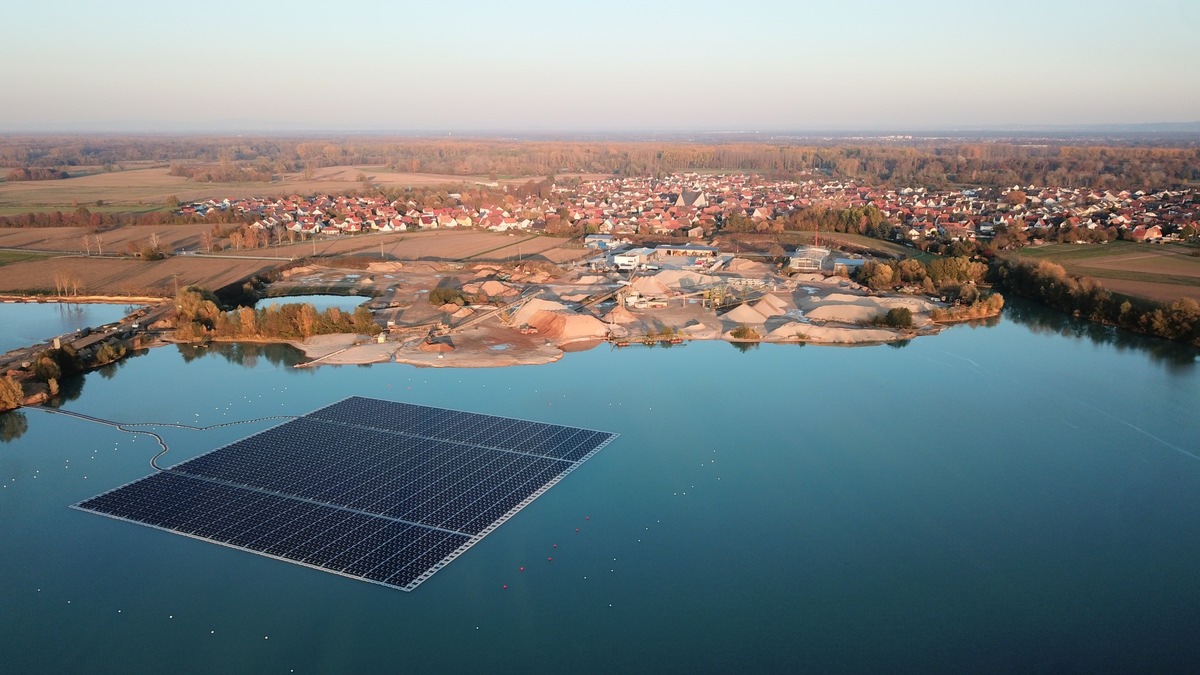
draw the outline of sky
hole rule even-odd
[[[1017,126],[1200,122],[1200,50],[1195,39],[1200,3],[1193,0],[937,0],[830,2],[770,0],[603,0],[307,1],[60,0],[7,3],[0,49],[0,132],[71,131],[159,132],[228,131],[458,131],[534,132],[916,130]]]

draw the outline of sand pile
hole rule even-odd
[[[448,339],[441,339],[434,341],[427,341],[422,343],[418,348],[420,351],[432,353],[444,353],[453,351],[454,347]]]
[[[311,274],[315,272],[316,268],[310,265],[306,265],[284,270],[282,273],[282,277],[286,279],[295,276],[301,276]]]
[[[564,311],[569,311],[567,307],[561,303],[539,298],[535,298],[526,303],[517,311],[513,317],[513,322],[517,324],[525,323],[529,323],[529,318],[538,312],[543,311],[557,312]]]
[[[405,267],[403,263],[397,262],[373,262],[368,264],[367,271],[375,273],[392,273],[401,271]]]
[[[539,334],[551,339],[564,341],[605,338],[608,331],[604,323],[592,315],[583,315],[573,312],[560,303],[539,299],[534,299],[524,305],[513,317],[514,324],[527,324],[537,329]]]
[[[722,315],[721,319],[741,324],[761,324],[765,323],[768,317],[747,303],[743,303]]]
[[[775,273],[775,269],[771,266],[764,263],[752,261],[740,258],[735,258],[724,267],[727,271],[747,276],[763,276]]]
[[[757,303],[753,305],[753,309],[768,318],[785,314],[790,308],[784,301],[773,295],[767,294]]]
[[[473,314],[475,312],[471,307],[464,306],[455,311],[451,316],[455,319],[462,319],[467,317]]]
[[[700,322],[692,322],[682,328],[682,331],[691,339],[717,339],[721,334],[720,329],[712,327]]]
[[[790,322],[770,332],[767,336],[767,341],[785,341],[802,340],[808,342],[822,344],[856,344],[890,342],[902,338],[899,334],[890,330],[871,328],[845,328],[826,326],[820,326]]]
[[[833,304],[819,306],[805,313],[811,319],[822,321],[830,321],[848,323],[856,323],[868,321],[881,313],[880,308],[855,304]]]
[[[638,291],[641,295],[651,297],[662,297],[670,294],[670,289],[655,277],[652,276],[648,277],[640,277],[634,280],[629,286]]]
[[[719,282],[719,277],[681,270],[664,270],[652,277],[668,288],[691,291],[707,287]]]
[[[608,333],[608,329],[600,320],[593,316],[563,312],[539,311],[530,317],[528,324],[538,329],[538,334],[554,340],[568,341],[605,338]]]
[[[604,320],[609,323],[626,324],[637,322],[638,318],[624,306],[619,305],[606,314]]]
[[[490,297],[511,297],[516,295],[520,292],[516,289],[499,281],[493,280],[484,281],[480,286],[480,291]]]
[[[843,293],[834,293],[822,298],[818,296],[802,299],[800,303],[806,311],[806,315],[812,319],[850,323],[868,321],[893,308],[907,308],[914,313],[914,323],[921,325],[928,323],[928,312],[937,306],[933,303],[920,297],[884,297],[862,296]]]
[[[607,283],[607,279],[603,277],[595,275],[586,275],[580,277],[577,283],[581,285],[598,285]]]

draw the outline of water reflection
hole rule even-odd
[[[1096,344],[1110,345],[1120,350],[1134,350],[1146,353],[1152,361],[1163,365],[1170,374],[1191,374],[1196,368],[1196,363],[1200,350],[1186,344],[1142,335],[1115,327],[1086,321],[1022,298],[1007,299],[1003,315],[1017,324],[1028,327],[1034,334],[1050,334],[1078,340],[1086,339]]]
[[[258,364],[260,358],[275,366],[291,367],[305,360],[304,353],[287,344],[271,343],[267,344],[253,343],[228,343],[220,342],[202,346],[181,344],[176,346],[185,363],[209,356],[219,356],[231,363],[253,368]]]
[[[0,442],[7,443],[17,440],[28,430],[28,422],[24,413],[17,410],[0,413]]]

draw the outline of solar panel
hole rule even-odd
[[[351,397],[76,504],[76,508],[407,591],[412,590],[534,500],[615,438],[613,433],[360,397]]]

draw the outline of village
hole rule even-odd
[[[1199,209],[1194,190],[1128,191],[1111,192],[1083,188],[1020,186],[999,190],[971,189],[933,191],[922,188],[887,189],[813,177],[806,180],[769,180],[747,174],[709,175],[686,173],[656,178],[613,177],[551,184],[547,193],[495,192],[494,184],[475,186],[486,189],[468,199],[460,192],[440,193],[432,203],[394,200],[382,195],[328,195],[212,200],[181,205],[179,215],[205,218],[232,211],[249,224],[231,245],[252,248],[302,238],[376,232],[406,232],[437,229],[472,228],[498,232],[659,236],[704,239],[729,231],[776,232],[792,229],[787,217],[809,208],[848,209],[874,207],[884,219],[878,223],[850,225],[854,232],[924,247],[932,243],[987,240],[1001,232],[1006,247],[1044,239],[1091,243],[1121,238],[1134,241],[1169,241],[1195,236]]]
[[[1074,188],[1015,187],[998,190],[885,189],[832,180],[770,180],[747,174],[711,175],[684,173],[660,177],[569,179],[519,191],[486,183],[401,201],[381,195],[322,195],[273,199],[213,200],[182,205],[179,213],[199,217],[232,212],[247,223],[231,242],[239,248],[376,233],[469,230],[528,235],[574,235],[583,248],[554,259],[555,265],[512,264],[380,261],[369,266],[375,281],[316,265],[288,272],[290,286],[336,285],[340,278],[371,285],[377,319],[399,347],[383,336],[368,345],[327,337],[299,345],[320,362],[400,361],[425,365],[493,365],[554,360],[566,349],[581,349],[607,340],[615,344],[671,344],[693,339],[723,339],[734,343],[791,342],[846,344],[893,342],[936,332],[948,313],[945,289],[914,285],[901,294],[872,291],[856,274],[870,259],[823,243],[816,231],[812,241],[773,251],[740,250],[732,235],[803,230],[808,223],[796,215],[817,210],[854,213],[856,217],[812,226],[927,250],[971,252],[976,245],[1016,246],[1048,240],[1099,244],[1110,240],[1163,241],[1195,235],[1197,208],[1193,191],[1113,192]],[[449,302],[429,302],[434,287],[452,288]],[[888,311],[901,308],[912,320],[888,326]],[[972,318],[999,313],[999,302],[989,310],[969,313]]]

